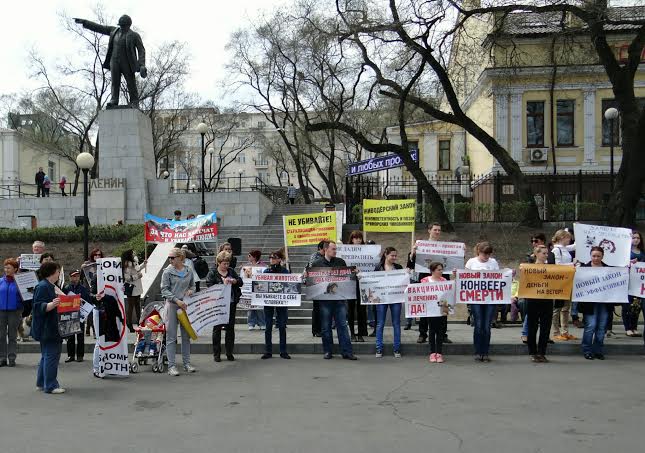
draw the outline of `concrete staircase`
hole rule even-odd
[[[238,267],[247,260],[247,255],[250,250],[257,249],[262,252],[262,260],[267,261],[270,253],[284,246],[284,238],[282,222],[282,216],[319,212],[323,212],[323,205],[275,205],[273,212],[267,218],[262,226],[223,227],[219,229],[219,239],[221,243],[232,237],[240,238],[242,242],[242,255],[237,257],[238,261]],[[302,247],[289,247],[289,260],[292,272],[297,273],[302,272],[310,256],[316,250],[316,246],[304,246]],[[311,324],[311,316],[312,302],[304,300],[301,307],[289,309],[289,324]],[[246,324],[246,311],[238,310],[236,324]]]

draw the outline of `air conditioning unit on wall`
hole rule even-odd
[[[530,149],[529,150],[529,158],[531,162],[546,162],[548,158],[548,148],[532,148]]]

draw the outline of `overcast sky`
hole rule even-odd
[[[192,71],[187,86],[188,90],[197,92],[204,99],[218,101],[222,93],[216,85],[224,76],[224,65],[228,58],[224,48],[232,32],[246,24],[260,13],[289,2],[285,0],[197,0],[187,1],[149,0],[110,0],[102,3],[105,11],[117,18],[123,14],[129,14],[133,20],[133,29],[140,32],[147,50],[155,49],[162,41],[178,40],[187,42],[192,57],[191,64]],[[0,33],[0,94],[6,94],[36,87],[35,81],[29,79],[28,60],[29,49],[34,48],[49,61],[53,61],[58,55],[70,55],[81,46],[72,41],[69,34],[62,27],[59,12],[66,12],[70,17],[93,18],[92,11],[97,2],[92,0],[17,0],[2,2],[2,23]]]

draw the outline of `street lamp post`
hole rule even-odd
[[[201,174],[202,178],[201,185],[201,214],[204,215],[205,213],[205,174],[205,135],[207,133],[208,129],[207,125],[203,122],[198,124],[197,128],[197,132],[201,135]]]
[[[613,107],[611,107],[606,110],[604,114],[605,118],[609,121],[610,125],[610,190],[613,194],[614,188],[614,127],[615,121],[618,117],[619,113],[617,109]]]
[[[208,182],[209,192],[212,179],[212,160],[214,152],[214,148],[212,147],[211,146],[208,150],[209,158],[209,184]]]
[[[242,180],[242,175],[244,171],[243,169],[240,169],[238,170],[239,174],[239,192],[241,192]]]
[[[85,261],[89,260],[89,230],[88,207],[88,172],[94,165],[95,159],[89,152],[84,152],[77,155],[76,162],[78,166],[83,172],[83,183],[84,191],[83,189],[84,206],[83,223],[84,231],[83,235],[84,247],[84,257]]]

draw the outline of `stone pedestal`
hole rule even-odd
[[[143,223],[144,214],[150,210],[150,202],[148,188],[148,182],[155,179],[155,165],[150,118],[137,109],[113,109],[102,111],[99,115],[99,178],[126,178],[125,199],[125,214],[124,219],[126,223]]]

